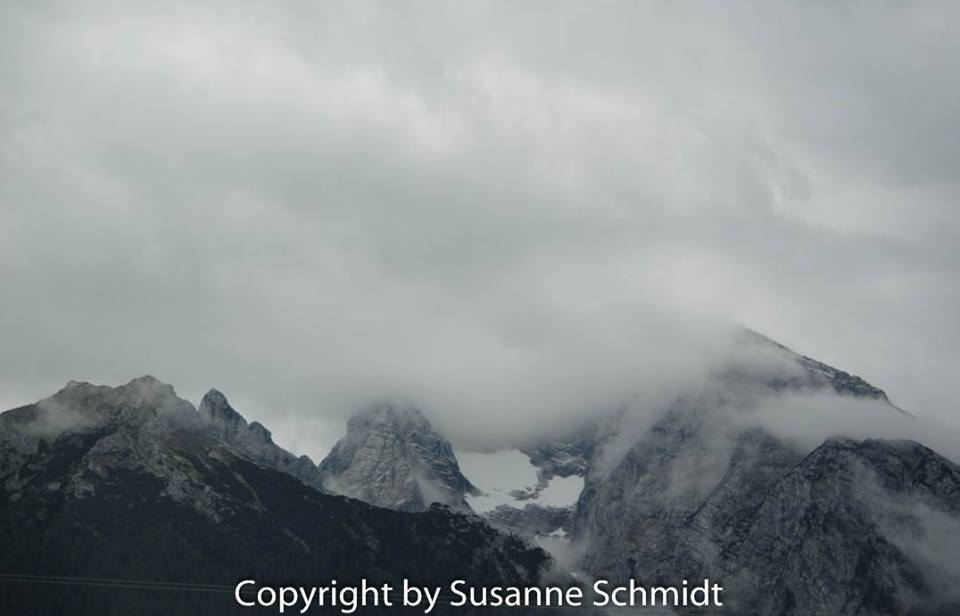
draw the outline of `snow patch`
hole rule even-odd
[[[489,512],[501,505],[521,508],[528,504],[536,504],[544,506],[562,507],[574,504],[582,491],[584,483],[581,477],[554,478],[538,490],[537,468],[532,465],[528,456],[517,450],[503,450],[490,453],[456,451],[456,455],[462,473],[483,493],[479,496],[467,495],[467,503],[478,513]],[[530,494],[530,498],[517,498],[516,493]]]
[[[554,477],[540,493],[539,498],[531,501],[544,506],[563,507],[572,505],[576,503],[584,487],[584,478],[577,476],[571,476],[566,478]]]

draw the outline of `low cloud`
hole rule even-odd
[[[210,386],[224,390],[249,419],[264,422],[292,450],[320,457],[342,431],[345,415],[379,397],[413,401],[454,437],[487,436],[615,407],[631,397],[665,398],[702,375],[727,327],[743,323],[833,365],[861,374],[915,413],[956,422],[952,382],[960,340],[960,232],[955,214],[960,161],[957,5],[936,2],[702,6],[611,3],[585,13],[580,3],[551,3],[549,9],[507,3],[406,9],[376,2],[310,6],[210,1],[162,5],[5,3],[0,9],[0,305],[0,400],[8,407],[47,396],[70,378],[114,385],[151,373],[196,402]]]
[[[913,440],[921,443],[956,462],[960,459],[960,433],[953,427],[931,418],[918,419],[883,402],[825,393],[778,394],[763,400],[758,406],[743,412],[738,419],[749,424],[756,424],[793,443],[802,450],[811,451],[827,438],[840,436],[860,440],[872,438]]]

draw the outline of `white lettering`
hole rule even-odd
[[[241,591],[242,587],[246,585],[255,584],[255,580],[244,580],[237,584],[235,591],[235,599],[237,603],[244,607],[251,607],[255,605],[255,602],[244,602],[241,596]]]

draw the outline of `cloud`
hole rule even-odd
[[[824,393],[774,395],[743,411],[737,419],[750,425],[759,425],[794,444],[802,451],[811,451],[827,438],[841,436],[859,440],[871,438],[912,440],[922,443],[954,461],[960,460],[960,451],[956,428],[933,417],[919,419],[894,409],[883,402]]]
[[[955,559],[955,547],[960,539],[960,523],[949,507],[922,492],[908,496],[885,490],[874,469],[863,468],[858,471],[856,495],[858,500],[874,513],[876,525],[888,540],[919,567],[927,585],[942,595],[942,604],[957,600],[960,595],[956,589],[960,578],[960,570]]]
[[[587,11],[579,4],[405,7],[370,2],[315,6],[189,2],[156,7],[107,4],[4,5],[0,10],[0,289],[0,397],[7,407],[47,395],[71,378],[114,384],[151,372],[194,399],[215,385],[293,450],[322,456],[346,414],[376,396],[414,399],[451,433],[470,434],[514,421],[518,427],[616,403],[629,395],[697,376],[727,323],[741,322],[820,359],[867,377],[912,411],[956,422],[950,376],[957,370],[960,245],[954,207],[958,194],[958,8],[952,3],[677,6],[610,3]]]

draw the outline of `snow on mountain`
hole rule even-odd
[[[577,476],[555,477],[544,482],[538,477],[538,468],[533,465],[528,456],[517,450],[504,450],[490,453],[457,451],[456,456],[464,473],[478,488],[478,494],[467,496],[467,502],[477,513],[488,513],[501,506],[520,507],[531,504],[547,507],[570,507],[576,502],[583,487],[583,478]]]

